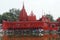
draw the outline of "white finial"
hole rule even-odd
[[[50,11],[47,12],[50,14]]]
[[[42,8],[42,17],[44,14],[44,10]]]
[[[42,16],[47,14],[45,12],[43,9],[42,11]]]
[[[45,11],[44,14],[45,16]]]
[[[43,15],[43,8],[42,10],[42,17]]]

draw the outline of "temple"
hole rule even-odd
[[[35,20],[36,22],[36,17],[33,12],[34,11],[31,11],[31,15],[29,16],[28,16],[26,11],[24,7],[24,4],[23,7],[21,11],[20,12],[19,20],[22,21],[34,21]]]
[[[14,31],[18,30],[19,33],[20,31],[22,36],[23,35],[22,32],[22,30],[24,34],[24,30],[26,33],[28,30],[28,34],[31,33],[33,33],[33,31],[38,30],[38,32],[42,30],[41,29],[44,31],[49,30],[47,31],[52,31],[56,30],[57,31],[58,30],[59,22],[55,22],[49,21],[51,20],[44,15],[38,20],[36,19],[36,15],[34,15],[33,11],[30,12],[32,13],[28,16],[24,6],[24,4],[20,12],[19,17],[19,21],[12,21],[14,22],[7,21],[3,21],[3,29],[6,33],[8,31],[9,32],[10,30],[10,33],[13,29]]]

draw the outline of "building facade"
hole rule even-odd
[[[59,30],[58,29],[58,26],[59,22],[51,22],[49,18],[48,18],[44,15],[40,18],[42,19],[37,20],[36,18],[36,14],[35,16],[32,10],[31,12],[32,13],[28,16],[24,6],[24,4],[20,12],[19,17],[19,21],[12,21],[14,22],[8,21],[3,21],[3,25],[2,23],[4,32],[6,35],[16,35],[25,36],[23,35],[28,36],[32,36],[30,35],[36,36],[40,36],[42,32],[42,36],[44,33],[44,32],[55,31]]]

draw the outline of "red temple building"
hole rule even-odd
[[[58,28],[58,22],[54,22],[50,21],[51,20],[44,15],[38,20],[36,19],[36,15],[34,15],[33,11],[30,12],[32,13],[28,16],[26,11],[24,5],[23,5],[22,9],[21,9],[19,17],[19,21],[12,21],[14,22],[8,21],[3,21],[3,29],[6,33],[8,31],[12,32],[10,31],[15,31],[16,33],[17,29],[19,33],[20,32],[19,34],[23,35],[22,31],[25,32],[23,31],[27,32],[28,35],[30,33],[33,32],[31,33],[36,32],[40,32],[42,28],[45,32],[46,30],[51,31],[56,30],[57,32]],[[33,30],[33,31],[32,32],[32,30]]]

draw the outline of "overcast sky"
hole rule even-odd
[[[9,10],[9,9],[16,8],[21,10],[22,8],[23,3],[24,1],[24,5],[26,10],[28,14],[29,15],[32,10],[37,17],[37,19],[41,17],[43,14],[44,11],[46,15],[47,14],[51,14],[54,18],[54,19],[58,19],[56,18],[60,17],[60,0],[0,0],[0,14],[1,14]],[[42,11],[43,9],[43,13]]]

